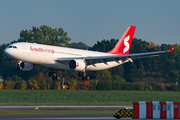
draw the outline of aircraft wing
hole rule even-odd
[[[176,46],[172,47],[171,49],[164,51],[151,52],[143,53],[130,54],[124,55],[116,55],[114,54],[106,56],[92,56],[84,57],[68,58],[62,58],[56,59],[56,61],[61,63],[64,64],[69,64],[70,61],[74,59],[84,59],[86,61],[87,65],[94,65],[96,63],[105,63],[113,61],[119,62],[117,61],[122,60],[124,61],[128,59],[132,62],[132,59],[138,59],[140,58],[155,57],[160,55],[158,54],[165,53],[173,51]]]

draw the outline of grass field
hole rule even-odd
[[[112,113],[112,114],[118,111],[116,110],[99,110],[101,109],[95,110],[81,110],[77,109],[71,110],[12,110],[2,109],[4,110],[0,110],[0,115],[9,115],[24,114],[95,114],[108,113]]]
[[[132,104],[132,101],[180,101],[180,92],[172,92],[168,91],[164,92],[162,91],[95,91],[75,90],[68,90],[64,91],[60,90],[0,90],[0,105],[109,105]]]

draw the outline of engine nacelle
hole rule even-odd
[[[69,68],[74,70],[81,71],[85,69],[86,67],[86,62],[84,60],[80,59],[76,60],[78,59],[73,59],[75,60],[71,60],[69,63]]]
[[[29,71],[33,68],[33,64],[32,63],[28,63],[20,61],[19,63],[18,61],[17,68],[18,70]]]

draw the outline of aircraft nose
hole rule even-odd
[[[8,48],[7,47],[4,51],[7,56],[10,56],[10,49]]]
[[[7,48],[4,50],[5,54],[7,53],[7,49],[9,48]]]

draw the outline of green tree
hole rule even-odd
[[[38,90],[39,88],[39,87],[36,80],[32,79],[28,81],[29,88],[32,90]]]
[[[91,80],[90,83],[89,90],[96,90],[97,88],[98,80]]]
[[[69,82],[68,80],[69,89],[71,90],[75,90],[78,84],[77,85],[77,80],[73,79],[72,78]]]
[[[0,44],[0,62],[1,60],[0,64],[0,68],[3,68],[4,60],[4,52]]]
[[[69,47],[73,48],[84,49],[88,49],[90,47],[88,46],[84,43],[80,42],[77,43],[73,42],[74,43],[70,43],[69,46]]]
[[[114,67],[108,70],[111,72],[111,75],[117,75],[123,77],[124,73],[124,70],[123,65],[118,65],[120,66]]]
[[[72,39],[67,36],[69,34],[62,29],[64,28],[52,28],[48,26],[44,25],[43,25],[39,27],[33,26],[32,29],[27,30],[26,28],[26,30],[22,30],[20,33],[20,40],[19,38],[17,42],[27,42],[36,43],[49,44],[61,46],[68,46],[69,43],[68,42]],[[14,42],[16,42],[15,40]]]
[[[133,79],[138,78],[139,78],[139,82],[141,80],[142,76],[141,72],[139,71],[134,63],[126,63],[124,66],[125,72],[124,77],[126,78],[127,82],[133,82]],[[137,79],[136,82],[138,82]]]
[[[97,90],[112,90],[112,82],[110,81],[99,81],[97,84]]]
[[[57,90],[61,90],[62,89],[61,86],[61,81],[53,81],[54,83],[54,89]]]
[[[144,91],[145,89],[145,83],[141,83],[139,87],[139,89],[140,91]]]
[[[113,78],[114,81],[122,82],[126,82],[126,81],[123,77],[116,75],[114,75]]]
[[[111,41],[107,40],[103,39],[105,40],[100,41],[102,42],[98,41],[97,42],[94,46],[90,48],[90,50],[103,52],[107,52],[111,50],[115,45],[117,43],[118,39],[113,39],[109,40]]]
[[[141,39],[134,38],[132,42],[130,50],[130,54],[135,53],[143,53],[148,51],[149,47],[150,44],[148,42],[144,41]]]
[[[112,78],[111,74],[108,69],[104,69],[106,70],[97,71],[96,74],[96,79],[99,80],[112,80]]]
[[[7,79],[4,84],[4,88],[7,89],[13,89],[15,86],[15,81],[9,80],[11,81],[7,81]]]
[[[19,82],[17,81],[22,81],[22,78],[17,75],[13,75],[13,77],[12,77],[14,81]]]
[[[179,76],[178,72],[175,68],[175,70],[173,70],[169,73],[169,77],[170,76],[172,80],[177,80]]]
[[[21,90],[25,90],[27,86],[27,82],[24,80],[23,80],[19,82],[19,89]]]

